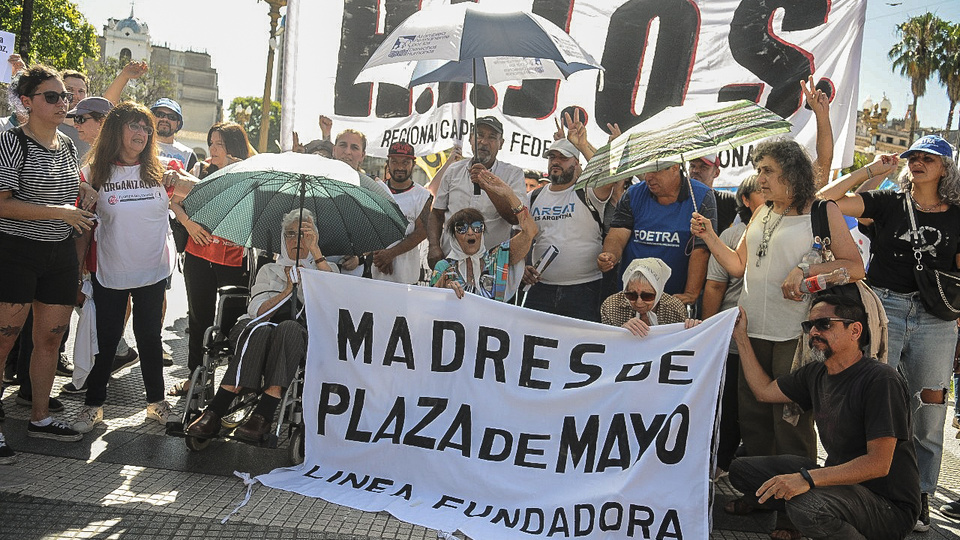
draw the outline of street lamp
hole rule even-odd
[[[270,5],[270,37],[268,43],[268,47],[267,64],[263,96],[258,151],[262,153],[266,152],[268,144],[271,102],[271,85],[273,76],[274,54],[277,42],[276,37],[277,23],[280,16],[279,9],[286,6],[286,0],[263,0]]]
[[[864,124],[867,126],[871,136],[871,144],[875,145],[878,139],[878,131],[879,125],[886,123],[891,104],[885,95],[880,103],[876,104],[868,97],[861,106],[861,118]]]
[[[233,115],[237,122],[246,129],[249,121],[252,115],[252,109],[249,105],[243,108],[240,103],[237,103],[233,111]]]

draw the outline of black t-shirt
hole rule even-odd
[[[804,410],[813,410],[821,442],[827,453],[826,466],[840,465],[866,454],[868,441],[884,437],[895,437],[897,441],[888,476],[865,481],[862,485],[910,515],[917,516],[920,510],[919,474],[912,434],[909,393],[905,381],[895,369],[874,359],[864,358],[836,375],[830,375],[822,362],[811,362],[792,373],[778,378],[777,382],[781,391]]]
[[[909,238],[910,221],[904,207],[904,194],[887,190],[876,190],[860,194],[865,205],[862,217],[874,219],[874,232],[871,244],[872,257],[868,272],[868,278],[871,285],[888,289],[900,293],[910,293],[918,290],[913,272],[915,258]],[[914,209],[918,228],[925,243],[923,263],[940,270],[956,270],[956,257],[960,232],[960,208],[951,205],[946,212],[924,212]]]

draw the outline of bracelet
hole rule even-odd
[[[815,483],[809,471],[805,468],[801,468],[799,471],[800,474],[809,485],[810,489],[815,489],[816,487]]]
[[[315,259],[315,264],[319,264],[324,262],[326,261],[326,257],[324,256],[318,257],[320,258]]]
[[[870,165],[867,165],[866,168],[868,176],[868,178],[870,178],[874,177],[874,175],[871,170],[870,167]]]
[[[522,201],[518,206],[512,209],[513,214],[517,215],[523,212],[526,207]]]

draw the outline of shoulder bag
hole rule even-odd
[[[917,228],[912,199],[910,193],[904,193],[904,206],[909,217],[910,227],[909,234],[916,263],[913,268],[914,275],[921,300],[929,313],[943,320],[952,321],[960,319],[960,272],[936,270],[932,265],[923,265],[923,239]]]

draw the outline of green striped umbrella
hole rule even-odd
[[[183,202],[184,209],[190,218],[207,228],[212,234],[242,245],[279,253],[283,216],[292,210],[303,208],[311,210],[317,217],[320,250],[329,255],[356,255],[385,248],[405,235],[408,222],[386,189],[376,185],[365,186],[357,172],[344,163],[314,155],[291,153],[260,154],[221,169],[197,184]]]
[[[750,101],[742,100],[711,105],[710,108],[692,106],[670,107],[635,126],[607,145],[600,148],[586,166],[576,187],[604,185],[718,152],[731,149],[790,130],[791,124],[769,110]]]

